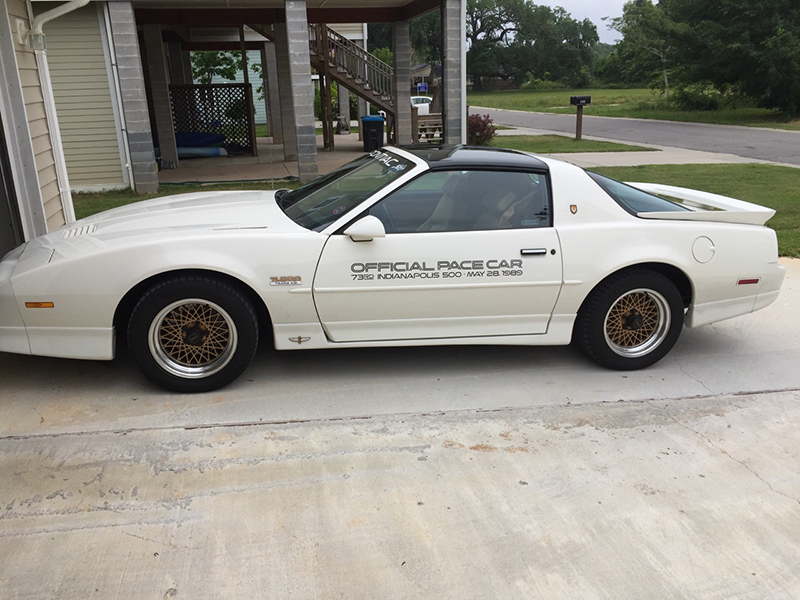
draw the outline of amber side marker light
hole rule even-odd
[[[26,302],[25,305],[26,308],[54,308],[54,302]]]
[[[738,280],[737,285],[752,285],[757,284],[760,282],[760,278],[752,278],[748,279],[742,279]]]

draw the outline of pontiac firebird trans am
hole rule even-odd
[[[146,201],[98,214],[31,241],[8,254],[0,264],[0,351],[67,358],[109,360],[116,354],[116,332],[126,339],[131,355],[144,374],[159,385],[180,392],[208,391],[230,383],[246,369],[255,353],[261,331],[271,331],[277,349],[467,344],[577,345],[600,364],[613,369],[638,369],[654,364],[673,347],[684,325],[694,327],[762,309],[776,299],[785,271],[778,263],[776,233],[763,226],[775,211],[735,199],[676,187],[640,183],[624,184],[559,161],[508,150],[428,145],[376,150],[295,191],[192,193]]]

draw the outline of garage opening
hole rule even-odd
[[[14,189],[11,170],[2,119],[0,117],[0,257],[23,242],[22,230],[17,201]]]

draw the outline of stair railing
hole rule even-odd
[[[319,56],[326,58],[329,66],[352,77],[354,81],[371,90],[385,100],[394,98],[392,82],[393,76],[393,68],[345,37],[321,23],[310,25],[309,37],[310,49]]]

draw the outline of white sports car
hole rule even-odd
[[[262,331],[270,331],[277,349],[473,344],[563,345],[573,341],[599,363],[613,369],[637,369],[654,364],[672,348],[684,326],[694,327],[762,309],[776,299],[785,271],[778,263],[776,233],[763,226],[775,211],[738,200],[692,190],[652,184],[624,184],[559,161],[508,150],[428,145],[377,150],[295,191],[187,194],[145,201],[99,214],[34,240],[8,254],[0,264],[0,351],[82,359],[110,360],[115,356],[118,333],[144,374],[162,387],[183,392],[211,391],[236,379],[252,360]]]

